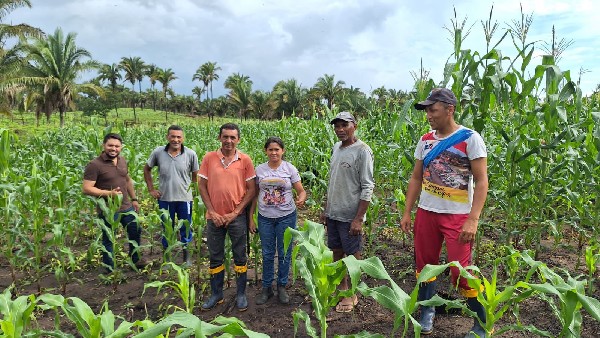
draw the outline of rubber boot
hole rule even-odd
[[[191,259],[189,252],[187,248],[183,248],[182,253],[183,258],[182,267],[188,269],[186,268],[190,268],[192,266]]]
[[[224,278],[225,272],[223,270],[215,274],[211,275],[210,283],[211,289],[211,296],[206,302],[202,304],[202,310],[206,311],[212,309],[218,304],[223,303],[223,292]]]
[[[267,287],[263,287],[262,290],[261,294],[258,295],[255,302],[257,305],[261,305],[266,303],[274,294],[273,290],[271,286]]]
[[[278,285],[278,289],[277,287],[278,293],[278,298],[280,303],[284,304],[288,304],[290,300],[286,288],[286,286],[282,285]]]
[[[435,306],[426,306],[420,305],[420,317],[418,322],[421,326],[421,334],[426,335],[430,335],[433,331],[433,323],[435,316]],[[422,301],[431,299],[436,293],[436,281],[427,282],[421,283],[418,294],[418,301]]]
[[[486,338],[487,334],[485,330],[480,323],[486,323],[486,315],[485,310],[482,304],[478,301],[476,297],[471,297],[466,299],[467,307],[478,315],[474,320],[474,324],[470,331],[465,336],[465,338],[473,338],[477,337],[482,338]]]
[[[241,273],[237,273],[237,279],[236,281],[237,285],[237,289],[236,304],[239,311],[243,311],[247,310],[248,306],[248,303],[245,291],[247,283],[247,274],[248,273],[245,272]]]

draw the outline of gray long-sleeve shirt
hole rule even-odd
[[[373,154],[371,148],[361,140],[359,140],[347,147],[341,147],[341,142],[338,142],[334,145],[330,164],[329,181],[327,196],[327,206],[325,211],[326,217],[343,222],[351,222],[356,216],[360,200],[370,201],[372,196],[374,187],[373,170]]]

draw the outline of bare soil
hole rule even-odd
[[[154,262],[145,270],[139,273],[123,267],[125,281],[115,288],[103,282],[99,275],[100,268],[86,266],[74,274],[74,280],[68,284],[64,296],[81,298],[96,312],[100,311],[104,302],[108,302],[109,308],[116,314],[129,321],[148,318],[155,321],[174,311],[173,306],[183,306],[176,294],[166,287],[158,293],[152,288],[143,293],[144,284],[157,279],[176,278],[160,271],[159,265],[161,261],[159,242],[155,241],[152,253],[146,247],[144,256]],[[298,308],[311,314],[311,305],[302,280],[298,279],[287,287],[292,301],[287,305],[279,304],[276,295],[264,305],[254,305],[255,297],[261,292],[259,280],[255,285],[254,269],[250,269],[247,293],[250,307],[242,313],[235,308],[235,281],[230,279],[225,291],[225,302],[209,312],[200,311],[200,305],[210,293],[204,267],[199,273],[195,266],[191,271],[192,278],[201,280],[200,285],[196,285],[198,297],[194,314],[207,322],[220,315],[236,317],[244,321],[249,329],[267,334],[272,337],[292,337],[294,333],[292,314]],[[393,314],[370,298],[361,297],[353,312],[342,314],[331,311],[328,323],[328,337],[337,334],[352,334],[367,331],[388,337],[392,336]],[[398,232],[393,230],[380,233],[371,251],[381,258],[387,270],[401,287],[408,293],[413,289],[415,282],[411,242],[399,240]],[[546,302],[534,297],[522,303],[520,307],[520,319],[524,325],[532,325],[556,335],[560,332],[561,325]],[[431,337],[449,338],[463,337],[472,324],[472,319],[456,312],[450,313],[438,313],[435,320],[435,329]],[[582,270],[575,271],[576,254],[569,248],[545,249],[539,259],[552,267],[566,268],[573,277],[586,272]],[[29,271],[19,271],[13,295],[37,294],[39,285]],[[581,337],[599,337],[600,325],[583,311],[583,331]],[[43,292],[61,293],[61,288],[53,274],[46,273],[39,282]],[[50,312],[37,312],[33,326],[52,328],[54,315]],[[6,261],[0,261],[0,290],[8,287],[13,281]],[[443,276],[439,292],[446,297],[457,297],[449,287],[444,287],[444,280],[448,282],[448,276]],[[498,337],[533,337],[531,333],[510,331]],[[61,326],[63,331],[77,335],[74,325],[66,321]],[[499,325],[515,324],[515,318],[508,312]],[[594,298],[600,298],[600,283],[596,280]],[[305,325],[301,324],[297,336],[306,337]],[[365,282],[370,285],[376,281],[365,278]],[[313,326],[318,327],[318,321],[312,317]],[[412,337],[412,326],[407,337]],[[396,335],[401,336],[402,327]]]

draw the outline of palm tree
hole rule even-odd
[[[238,114],[241,120],[243,116],[246,120],[248,118],[247,114],[250,103],[250,98],[252,91],[252,82],[248,76],[237,73],[231,75],[226,79],[225,83],[225,87],[231,91],[227,95],[230,100],[232,104],[238,108]]]
[[[251,94],[250,110],[254,113],[256,118],[262,119],[266,119],[273,118],[275,111],[275,103],[270,93],[258,90]]]
[[[208,90],[210,85],[211,100],[213,97],[213,92],[212,83],[218,80],[219,76],[216,72],[222,69],[217,66],[217,62],[206,62],[199,67],[196,72],[193,76],[192,80],[197,80],[202,81],[206,89],[207,100],[208,98]]]
[[[154,64],[150,64],[146,67],[145,71],[145,75],[149,78],[151,86],[152,95],[153,101],[153,110],[156,111],[156,96],[155,85],[157,81],[159,73],[158,70],[160,69]]]
[[[6,114],[10,115],[13,105],[15,96],[25,89],[23,85],[17,84],[10,80],[15,78],[22,65],[22,57],[19,53],[20,46],[16,43],[18,40],[14,38],[35,37],[40,38],[45,35],[40,29],[32,27],[26,24],[13,25],[4,23],[6,16],[16,9],[23,7],[31,8],[31,2],[28,0],[0,0],[0,113]],[[7,46],[8,41],[16,41],[11,46]]]
[[[280,118],[287,113],[289,115],[293,114],[302,115],[302,103],[307,93],[307,90],[299,85],[296,79],[291,79],[284,81],[280,81],[274,86],[273,93],[277,101],[277,109],[280,114],[276,117]]]
[[[209,110],[208,115],[211,120],[213,116],[212,108],[213,90],[212,83],[220,78],[216,71],[221,70],[221,68],[217,66],[217,62],[206,62],[199,67],[196,72],[193,76],[192,80],[198,80],[202,82],[206,91],[206,99],[208,102],[209,85],[210,87],[210,92],[211,100],[209,104]]]
[[[192,94],[196,96],[199,103],[201,101],[202,93],[203,95],[206,91],[206,88],[203,88],[196,86],[192,89]]]
[[[60,114],[60,127],[64,126],[64,113],[71,106],[74,96],[81,92],[92,92],[103,96],[103,91],[101,87],[90,83],[76,84],[75,80],[84,72],[99,68],[99,64],[91,59],[91,55],[87,50],[77,47],[75,43],[76,33],[70,33],[65,36],[60,28],[57,28],[54,33],[46,38],[35,38],[32,44],[23,45],[21,49],[25,52],[27,63],[23,68],[23,77],[17,80],[25,85],[44,86],[43,93],[47,107],[56,107]]]
[[[125,80],[130,82],[132,85],[132,91],[135,92],[134,90],[136,81],[140,82],[139,83],[139,92],[141,96],[141,81],[143,77],[145,66],[144,62],[142,61],[140,57],[122,57],[119,65],[125,73]],[[132,101],[134,116],[134,121],[137,121],[136,109],[136,102],[135,97]]]
[[[321,95],[321,97],[327,101],[327,107],[331,110],[333,106],[335,99],[341,94],[344,84],[345,86],[345,81],[339,81],[335,82],[334,75],[325,74],[324,76],[317,79],[317,82],[314,87],[317,92]]]
[[[168,111],[166,103],[166,99],[167,91],[169,88],[169,83],[177,78],[175,74],[171,68],[165,69],[158,68],[157,73],[158,71],[157,81],[161,83],[162,85],[162,89],[163,99],[164,101],[163,108],[165,111],[165,117],[167,120],[167,111]]]
[[[113,95],[116,95],[116,90],[118,85],[116,80],[121,80],[122,78],[119,67],[116,63],[110,64],[112,65],[105,64],[100,68],[99,73],[98,80],[103,81],[107,81],[112,91]],[[114,108],[118,118],[118,112],[116,100],[113,102]]]

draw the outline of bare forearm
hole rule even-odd
[[[151,172],[151,168],[147,167],[147,164],[144,168],[144,178],[148,191],[150,191],[154,190],[153,180]]]
[[[214,212],[214,208],[212,205],[212,203],[207,190],[207,187],[201,183],[197,186],[199,186],[199,190],[201,198],[207,210],[207,212],[212,213]]]
[[[409,182],[405,198],[405,205],[404,214],[411,214],[412,210],[421,191],[422,179],[411,178]]]
[[[131,199],[136,199],[136,194],[135,189],[133,184],[133,180],[130,178],[128,178],[127,183],[127,191],[130,198]]]
[[[486,181],[484,182],[476,183],[474,189],[473,200],[470,213],[468,217],[477,220],[479,220],[482,211],[487,197],[488,189],[488,182]]]
[[[357,212],[355,216],[354,220],[360,220],[361,222],[363,221],[367,210],[370,203],[370,201],[360,200]]]

